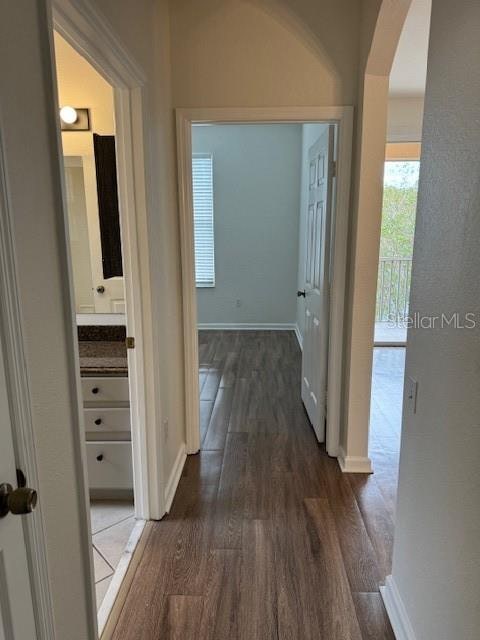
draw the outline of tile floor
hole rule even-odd
[[[133,501],[107,500],[93,500],[90,505],[91,522],[96,590],[97,608],[100,608],[104,597],[112,579],[115,570],[125,548],[135,523]]]

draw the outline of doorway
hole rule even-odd
[[[243,418],[252,422],[251,429],[276,429],[274,413],[264,405],[268,386],[253,376],[254,371],[267,371],[275,351],[289,351],[289,337],[298,339],[298,357],[292,356],[292,370],[300,369],[300,381],[290,383],[302,401],[318,441],[325,441],[330,276],[336,125],[319,123],[246,124],[192,125],[192,176],[195,254],[195,271],[200,349],[200,400],[204,431],[209,408],[217,407],[231,424]],[[232,396],[232,416],[220,395]],[[252,399],[255,406],[249,409],[243,405]]]
[[[419,155],[415,154],[410,157],[394,157],[393,143],[387,146],[387,156],[385,164],[380,251],[375,319],[375,334],[374,341],[376,346],[405,346],[409,313],[409,301],[415,220],[420,162]],[[409,145],[417,149],[420,145]]]
[[[70,248],[83,400],[94,568],[97,610],[110,598],[109,589],[115,577],[115,571],[136,525],[134,514],[130,406],[125,324],[125,293],[119,220],[113,91],[111,86],[56,32],[54,36]]]
[[[189,453],[195,453],[200,449],[199,371],[197,325],[197,302],[195,272],[194,197],[192,190],[192,125],[239,125],[253,123],[266,125],[270,124],[291,123],[303,124],[319,122],[334,125],[337,129],[335,154],[336,166],[331,165],[335,175],[335,184],[332,194],[335,221],[332,230],[334,239],[331,254],[329,331],[327,364],[328,378],[327,401],[329,409],[327,416],[325,440],[327,452],[331,455],[338,456],[341,376],[341,364],[344,291],[346,244],[348,221],[348,204],[351,143],[351,108],[303,108],[299,109],[265,109],[177,110],[177,131],[179,166],[184,314],[186,372],[187,448]]]
[[[54,31],[54,37],[60,131],[62,141],[72,294],[74,300],[76,328],[83,409],[83,432],[90,510],[91,540],[99,632],[103,631],[115,605],[134,550],[140,539],[145,523],[145,486],[142,482],[142,471],[134,473],[134,456],[140,457],[144,425],[139,417],[144,415],[143,400],[138,394],[142,348],[129,333],[138,321],[139,309],[131,309],[132,285],[138,290],[137,274],[130,269],[132,247],[125,213],[125,187],[121,162],[117,160],[124,133],[117,130],[115,88],[58,33]],[[134,209],[128,209],[128,218],[134,216]]]

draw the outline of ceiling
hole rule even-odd
[[[390,77],[390,97],[419,97],[424,96],[427,66],[428,43],[430,24],[431,4],[432,0],[413,0],[400,38]]]

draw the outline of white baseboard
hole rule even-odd
[[[295,323],[198,323],[198,329],[201,330],[291,330],[295,331],[296,327]]]
[[[179,450],[174,464],[165,490],[165,509],[167,513],[169,512],[176,492],[186,459],[186,447],[183,442]]]
[[[373,473],[372,464],[370,458],[357,456],[347,456],[342,447],[339,447],[338,452],[338,461],[342,472],[349,473]]]
[[[379,588],[391,624],[393,629],[396,640],[416,640],[415,634],[399,592],[393,577],[391,575],[386,578],[385,586]]]
[[[295,324],[295,329],[294,327],[295,334],[301,351],[302,350],[303,352],[303,338],[300,331],[298,324]]]

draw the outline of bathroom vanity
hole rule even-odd
[[[91,498],[124,498],[133,496],[131,433],[127,355],[124,326],[87,326],[78,326],[81,381],[83,399],[89,487]]]

